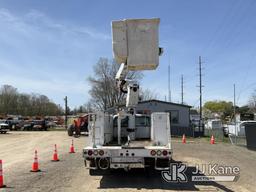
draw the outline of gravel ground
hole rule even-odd
[[[182,144],[179,139],[173,139],[172,143],[174,154],[174,160],[189,164],[188,173],[195,169],[195,164],[210,163],[216,163],[220,165],[231,165],[240,167],[240,177],[237,182],[212,182],[198,183],[190,182],[181,184],[169,183],[164,181],[159,173],[154,173],[148,174],[141,170],[134,170],[129,172],[119,171],[115,171],[112,175],[104,176],[90,176],[84,166],[81,152],[83,148],[88,141],[87,137],[82,136],[74,139],[76,154],[70,154],[68,152],[72,137],[68,137],[65,132],[57,131],[50,131],[48,132],[11,132],[8,134],[0,134],[0,157],[3,161],[4,175],[4,183],[7,187],[0,190],[0,192],[5,191],[15,192],[28,191],[61,191],[59,192],[68,191],[132,191],[136,190],[145,191],[163,191],[167,190],[182,191],[255,191],[256,183],[256,152],[250,151],[245,148],[233,146],[225,143],[218,143],[214,145],[210,145],[205,139],[188,139],[187,144]],[[38,150],[39,160],[41,172],[35,173],[30,172],[35,148]],[[51,162],[54,144],[57,144],[60,162]]]

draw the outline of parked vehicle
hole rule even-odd
[[[256,121],[240,121],[236,122],[230,123],[226,126],[228,126],[228,134],[232,135],[241,136],[245,136],[245,124],[255,124],[256,122]]]
[[[74,120],[73,124],[69,125],[68,129],[67,130],[68,135],[71,136],[76,135],[78,136],[82,134],[80,133],[85,133],[83,134],[88,135],[88,114],[84,114],[86,115],[81,116]]]
[[[57,126],[57,124],[53,121],[46,121],[46,127],[49,128],[53,128]]]
[[[256,122],[254,119],[254,114],[248,113],[244,113],[240,114],[236,114],[235,118],[235,122],[232,122],[227,124],[228,130],[228,134],[232,135],[241,136],[245,136],[245,125],[248,124],[255,124]]]
[[[210,130],[215,129],[220,129],[221,130],[223,126],[222,127],[222,123],[220,119],[212,119],[208,120],[205,124],[205,128],[208,129],[212,129]]]
[[[103,111],[100,111],[89,115],[88,122],[89,122],[90,144],[83,149],[83,156],[86,167],[89,168],[91,175],[99,175],[104,174],[112,169],[117,169],[119,168],[127,170],[134,168],[153,168],[156,170],[169,170],[172,153],[170,139],[170,126],[169,113],[161,112],[152,113],[150,117],[136,114],[136,106],[139,100],[139,86],[136,81],[126,78],[129,71],[133,71],[152,70],[156,69],[159,63],[159,57],[162,53],[163,49],[158,47],[158,26],[161,19],[131,19],[112,22],[113,46],[114,55],[117,62],[120,66],[115,78],[120,92],[126,94],[126,105],[125,109],[119,109],[115,115],[111,115]]]
[[[6,120],[9,126],[10,130],[17,130],[17,125],[21,122],[19,121],[23,120],[17,117],[15,118],[11,117],[8,117]]]
[[[21,126],[21,130],[24,131],[32,131],[33,128],[33,124],[34,125],[32,120],[26,120],[23,122],[22,123],[20,126]]]
[[[9,125],[7,121],[5,120],[0,120],[0,131],[1,135],[3,132],[4,134],[8,132],[9,131],[10,131]]]
[[[34,120],[32,121],[33,125],[32,130],[37,131],[47,131],[48,128],[46,124],[46,122],[43,118],[43,120]]]
[[[23,123],[21,130],[24,131],[47,131],[49,127],[48,126],[45,120],[43,119],[41,120],[25,120]]]

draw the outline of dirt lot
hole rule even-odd
[[[67,136],[65,132],[55,131],[49,132],[12,132],[5,135],[0,133],[0,159],[3,159],[4,177],[7,188],[0,189],[0,191],[45,191],[99,191],[131,191],[135,190],[146,191],[162,191],[166,190],[183,191],[254,191],[256,186],[256,152],[250,151],[245,148],[233,146],[223,143],[218,143],[215,145],[211,145],[204,139],[189,140],[187,144],[181,144],[180,139],[173,139],[172,143],[174,152],[174,160],[183,162],[190,166],[188,171],[192,171],[195,164],[210,163],[215,163],[223,165],[228,165],[239,166],[241,170],[240,177],[237,182],[221,182],[217,183],[213,182],[195,183],[190,182],[182,184],[166,183],[158,173],[148,174],[141,170],[135,170],[127,173],[122,171],[113,172],[113,175],[103,176],[90,176],[84,166],[81,151],[87,141],[87,137],[74,138],[75,148],[77,152],[74,154],[68,154],[70,144],[72,138]],[[29,172],[33,159],[33,153],[36,148],[38,151],[41,172],[37,173],[33,173]],[[54,144],[57,144],[60,158],[60,162],[51,162],[52,153]]]

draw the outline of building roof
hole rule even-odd
[[[191,108],[191,106],[183,104],[176,103],[164,101],[154,99],[150,100],[141,101],[137,104],[146,103],[154,102],[167,104],[180,106],[184,107]]]

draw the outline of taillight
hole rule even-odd
[[[156,151],[155,150],[151,150],[150,154],[153,156],[157,155],[156,154]]]
[[[163,156],[167,156],[168,152],[165,150],[162,152]]]
[[[93,151],[92,150],[88,150],[88,154],[90,157],[93,153]]]
[[[95,149],[93,153],[96,157],[98,155],[98,151],[96,150]]]
[[[104,151],[102,150],[100,150],[99,153],[100,156],[103,156],[104,155]]]
[[[162,153],[161,150],[158,150],[157,153],[158,156],[161,156]]]

